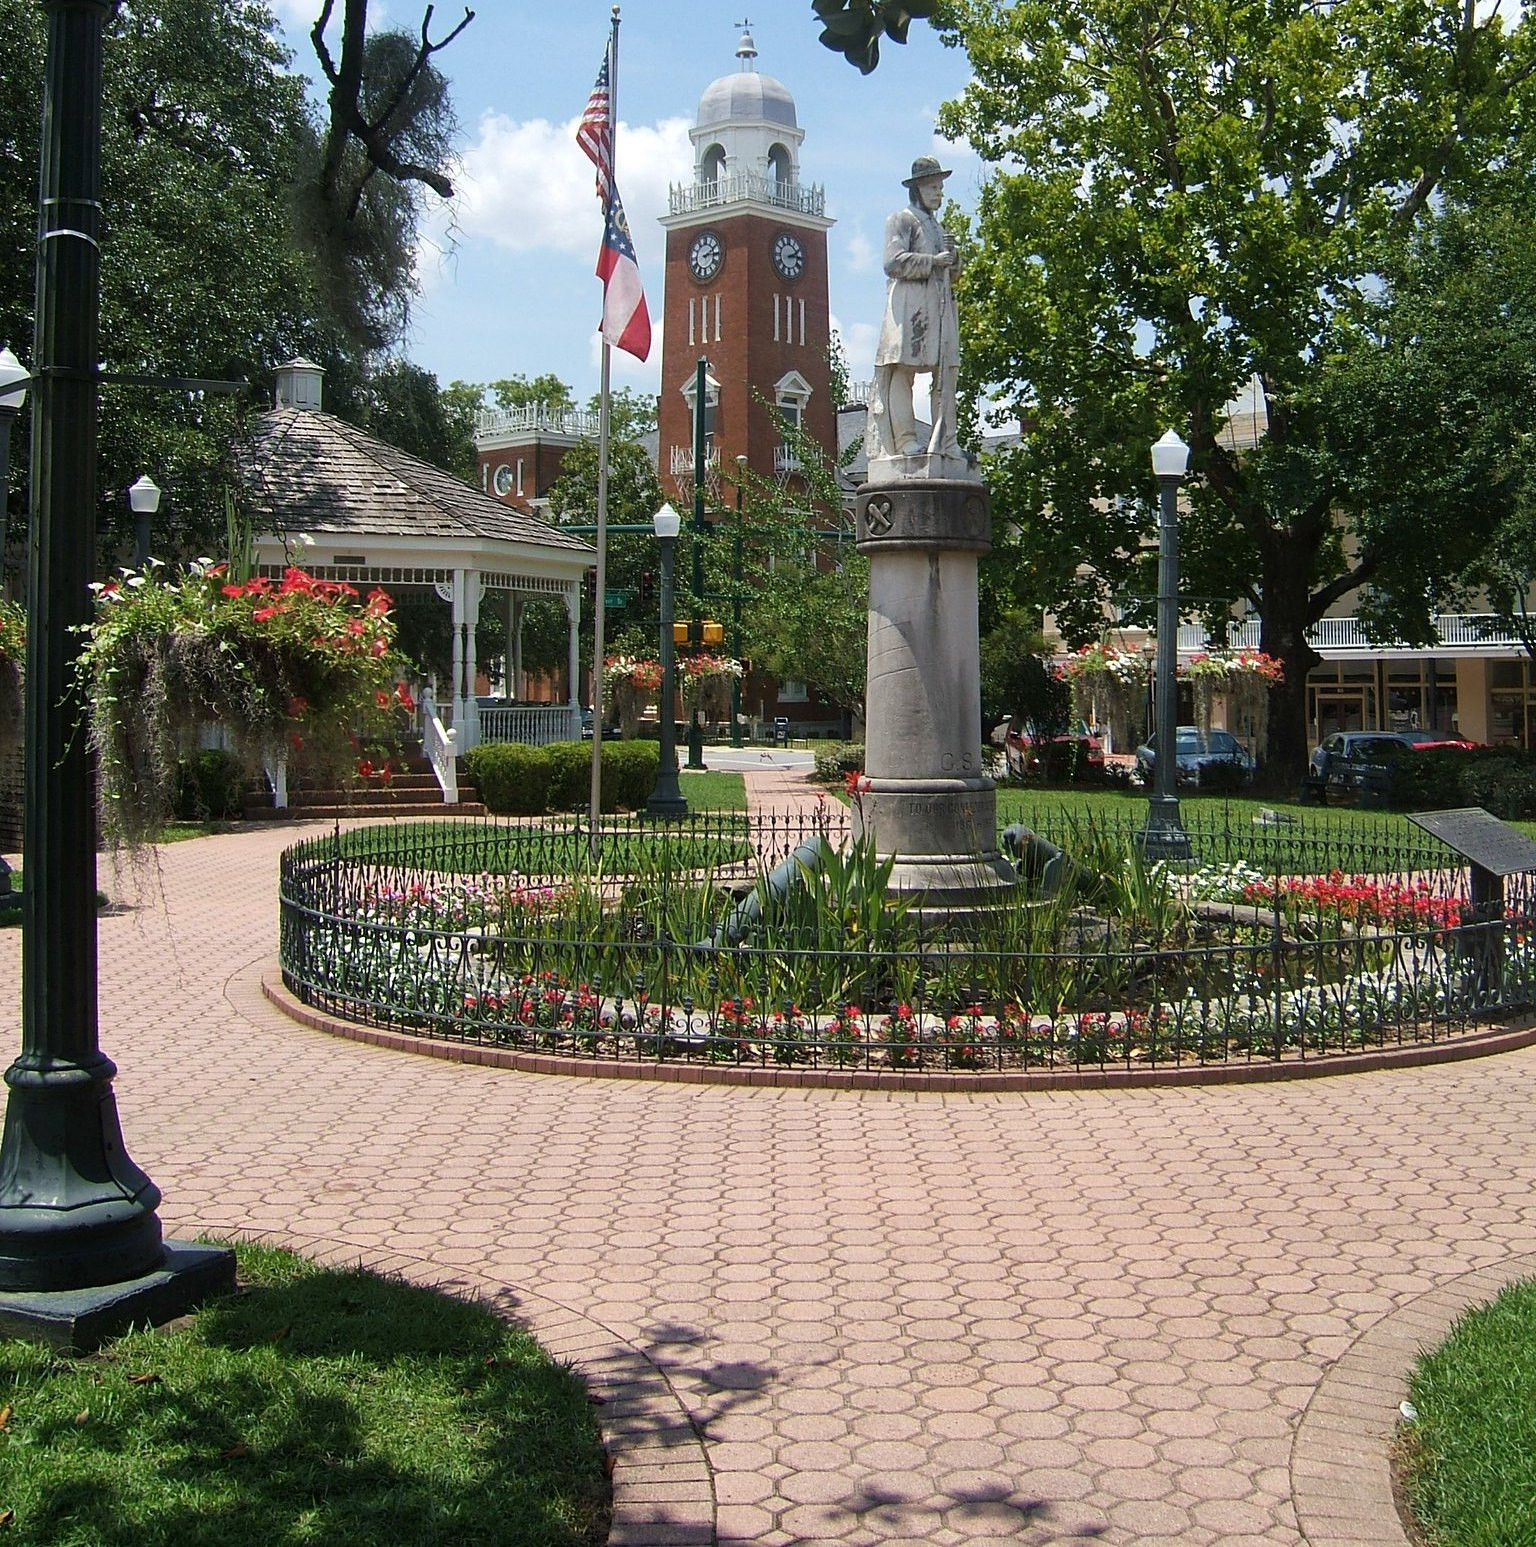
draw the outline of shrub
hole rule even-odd
[[[647,741],[604,743],[602,751],[603,765],[603,810],[642,809],[653,791],[660,761],[660,744]]]
[[[833,742],[817,748],[815,755],[815,780],[830,784],[841,784],[848,774],[863,772],[866,748],[862,742]]]
[[[1503,820],[1536,817],[1536,754],[1515,748],[1431,748],[1390,759],[1390,804],[1398,809],[1421,810],[1479,806]]]
[[[548,809],[558,811],[579,811],[587,808],[590,803],[591,765],[591,743],[580,741],[547,744],[543,749],[549,762],[550,776],[547,798]],[[609,758],[604,756],[604,787],[608,782]],[[606,754],[608,750],[606,744],[602,750]]]
[[[220,821],[234,819],[242,814],[243,795],[248,783],[248,776],[240,759],[230,752],[219,749],[203,749],[178,759],[174,812],[177,819],[184,821]]]
[[[499,815],[541,815],[548,809],[553,767],[545,748],[517,743],[483,743],[467,752],[465,763],[488,809]]]
[[[583,741],[534,746],[515,743],[484,743],[468,752],[465,762],[487,808],[497,815],[541,815],[551,810],[581,811],[589,805],[591,743]],[[604,742],[602,748],[602,811],[643,808],[652,791],[659,762],[659,745],[651,742]]]

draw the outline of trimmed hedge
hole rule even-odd
[[[817,747],[814,756],[814,776],[817,781],[832,784],[841,784],[849,773],[863,773],[866,746],[861,742],[831,742]]]
[[[551,811],[581,811],[590,801],[591,742],[579,741],[534,746],[517,743],[483,743],[466,754],[465,763],[489,811],[499,815],[541,815]],[[659,747],[656,743],[635,741],[604,742],[602,746],[602,811],[643,808],[653,790],[659,762]]]
[[[1536,753],[1517,748],[1486,747],[1473,749],[1431,748],[1421,751],[1408,751],[1385,762],[1390,771],[1389,804],[1396,809],[1425,810],[1480,806],[1502,820],[1536,818]]]

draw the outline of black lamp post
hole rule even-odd
[[[689,632],[690,642],[695,648],[703,646],[703,555],[702,542],[708,530],[705,515],[705,489],[707,450],[706,417],[708,377],[708,359],[700,356],[696,368],[694,407],[694,458],[693,501],[691,527],[692,543],[692,615]],[[699,709],[697,705],[690,713],[688,732],[688,769],[705,770]]]
[[[0,1331],[87,1349],[135,1322],[163,1322],[233,1281],[233,1254],[161,1241],[158,1189],[127,1155],[111,1088],[116,1069],[97,1043],[96,794],[75,669],[84,629],[91,622],[95,543],[101,227],[99,202],[103,31],[113,0],[49,0],[35,325],[24,831],[28,881],[23,895],[22,1049],[4,1076],[9,1091],[0,1146]]]
[[[159,509],[162,491],[147,474],[142,474],[127,490],[129,505],[134,517],[135,545],[134,567],[141,572],[146,568],[150,553],[150,535],[151,519]]]
[[[653,516],[653,526],[661,548],[660,599],[660,640],[662,671],[660,694],[660,754],[656,782],[646,808],[648,816],[665,820],[677,820],[688,816],[688,804],[680,789],[675,726],[676,662],[673,632],[674,603],[675,549],[682,518],[670,503],[665,503]]]
[[[1189,448],[1172,429],[1152,447],[1152,460],[1160,495],[1156,660],[1155,665],[1155,739],[1154,786],[1141,839],[1143,852],[1151,859],[1182,860],[1190,857],[1189,837],[1183,828],[1176,788],[1177,752],[1176,748],[1178,591],[1177,510],[1178,488],[1187,470]]]

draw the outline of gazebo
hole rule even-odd
[[[578,642],[583,577],[596,561],[592,547],[321,410],[322,367],[300,357],[277,370],[276,406],[259,420],[246,462],[256,572],[276,578],[294,564],[319,577],[384,590],[430,587],[452,612],[452,681],[437,710],[453,729],[460,754],[484,740],[539,742],[581,739]],[[563,598],[568,618],[568,702],[560,705],[522,705],[522,610],[529,600]],[[482,600],[493,595],[506,606],[511,705],[482,708],[476,696],[475,630]]]

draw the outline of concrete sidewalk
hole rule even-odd
[[[1189,1547],[1402,1543],[1387,1485],[1386,1456],[1406,1362],[1464,1305],[1519,1271],[1536,1271],[1536,1050],[1439,1067],[1265,1085],[1019,1095],[908,1095],[670,1085],[523,1075],[343,1042],[292,1024],[261,998],[277,945],[276,863],[300,825],[179,843],[103,886],[117,905],[100,921],[103,1048],[121,1067],[117,1088],[128,1149],[164,1189],[167,1231],[257,1233],[495,1298],[603,1383],[619,1510],[614,1541],[644,1544],[1040,1544],[1080,1540]],[[13,1004],[20,966],[19,931],[0,931],[0,993]],[[805,787],[785,782],[759,799],[801,800]]]

